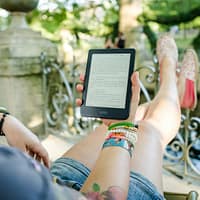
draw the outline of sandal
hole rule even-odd
[[[160,68],[160,72],[161,70],[163,59],[167,56],[168,56],[174,59],[177,64],[178,62],[178,50],[175,42],[173,38],[170,34],[165,34],[163,35],[159,38],[157,42],[156,53],[158,60]],[[160,75],[160,79],[161,81],[161,77]],[[162,74],[161,72],[160,74]]]
[[[185,54],[183,60],[181,69],[180,73],[179,82],[180,96],[180,100],[181,108],[183,108],[193,110],[196,108],[197,102],[197,89],[198,69],[198,58],[196,52],[192,49],[188,49]]]

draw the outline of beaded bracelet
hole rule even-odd
[[[109,131],[121,129],[125,129],[125,130],[137,132],[138,129],[135,127],[121,126],[117,127],[116,127],[110,130],[107,131]]]
[[[137,129],[132,130],[130,129],[121,128],[119,129],[109,130],[107,133],[107,137],[111,136],[110,135],[115,133],[116,134],[120,134],[118,133],[122,134],[127,137],[134,137],[136,139],[135,143],[137,140]]]
[[[121,129],[116,129],[107,131],[107,135],[109,135],[111,133],[116,133],[120,132],[126,134],[136,134],[137,136],[137,130],[126,129],[124,128],[119,128]]]
[[[7,115],[7,113],[3,113],[3,115],[0,121],[0,136],[5,136],[5,135],[2,129],[3,128],[3,124],[5,120],[5,118]]]
[[[135,134],[125,134],[120,132],[118,133],[112,133],[106,137],[106,141],[107,140],[111,138],[122,138],[127,140],[134,146],[137,141],[137,135]]]

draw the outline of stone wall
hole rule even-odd
[[[2,32],[0,32],[0,105],[7,108],[11,114],[12,114],[22,121],[25,125],[32,129],[37,135],[44,134],[44,98],[45,92],[43,89],[42,69],[40,61],[40,56],[41,52],[46,52],[47,56],[56,57],[57,53],[56,48],[51,42],[43,38],[40,34],[29,29],[12,28]]]

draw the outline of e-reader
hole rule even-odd
[[[111,119],[127,119],[129,115],[130,104],[131,96],[131,76],[133,72],[134,68],[135,53],[135,49],[119,49],[93,49],[89,50],[88,55],[85,77],[83,94],[82,96],[81,115],[84,117],[104,118]]]

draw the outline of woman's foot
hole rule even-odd
[[[194,110],[197,104],[197,89],[198,69],[198,58],[196,52],[192,49],[188,49],[185,54],[183,60],[182,64],[179,78],[178,82],[178,86],[180,103],[182,108]]]
[[[170,57],[172,57],[176,63],[178,60],[178,52],[176,44],[172,36],[169,35],[171,34],[165,34],[163,35],[158,39],[157,43],[157,47],[156,52],[159,63],[160,64],[162,64],[163,58],[167,56]]]
[[[166,66],[173,66],[174,68],[174,72],[176,72],[176,68],[178,60],[178,50],[175,42],[173,38],[169,34],[165,34],[159,38],[157,42],[157,46],[156,51],[157,56],[160,68],[160,80],[162,80],[163,73],[164,75],[168,75],[166,73],[168,70],[169,69],[162,69],[164,62],[166,62],[165,65]],[[171,69],[169,70],[170,72],[171,70]]]

